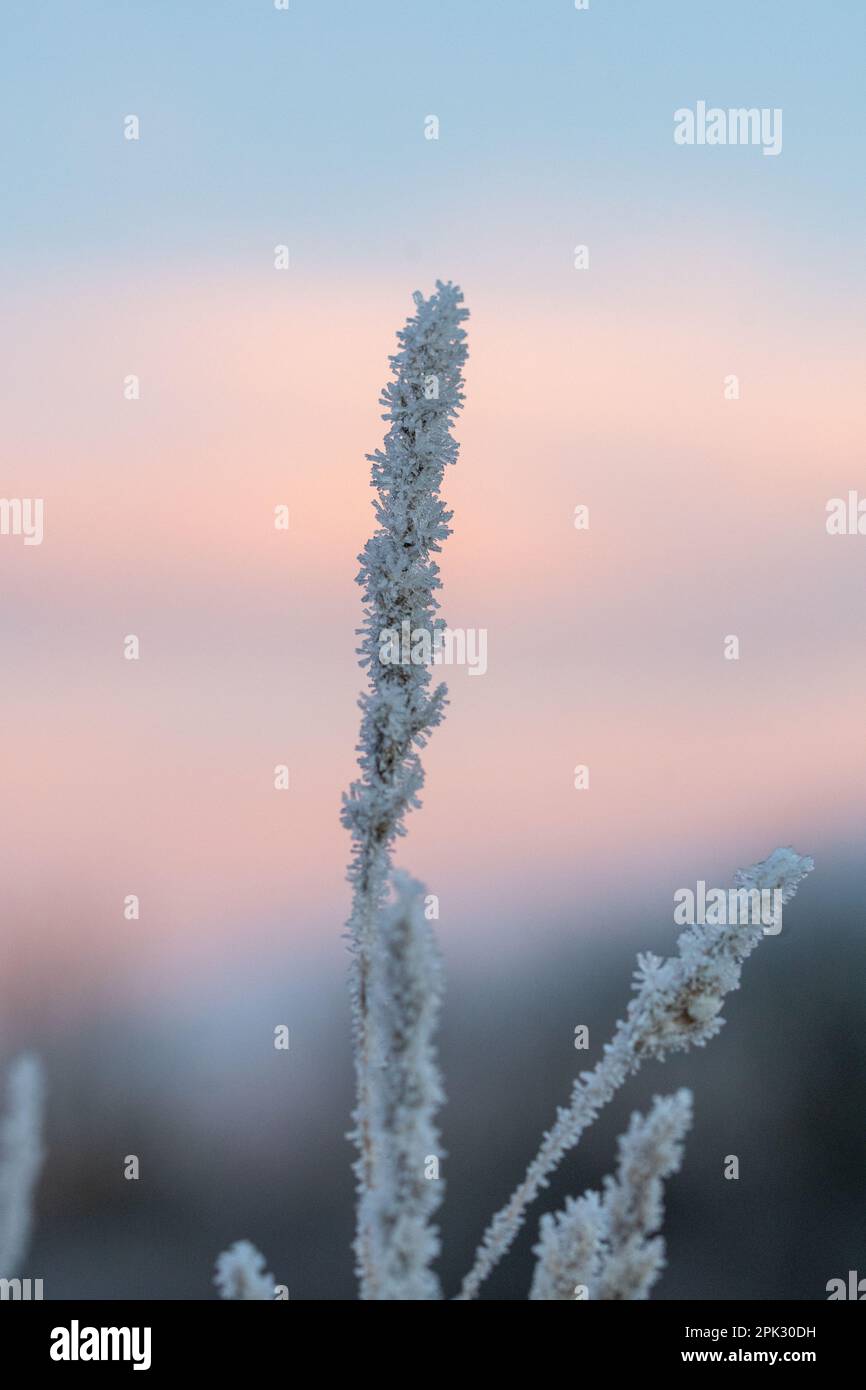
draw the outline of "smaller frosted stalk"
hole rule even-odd
[[[606,1178],[603,1205],[606,1227],[606,1251],[594,1297],[603,1300],[646,1300],[664,1265],[665,1245],[660,1232],[663,1220],[663,1181],[680,1170],[684,1140],[692,1122],[692,1096],[688,1090],[683,1090],[664,1098],[656,1097],[649,1115],[632,1114],[629,1130],[619,1140],[619,1160],[616,1178]]]
[[[692,1100],[690,1091],[682,1090],[670,1097],[655,1098],[649,1115],[632,1114],[629,1130],[618,1140],[619,1158],[616,1176],[605,1179],[603,1199],[591,1191],[578,1200],[567,1199],[564,1211],[541,1218],[539,1243],[533,1250],[538,1257],[530,1298],[535,1301],[567,1301],[584,1300],[627,1301],[646,1300],[664,1265],[664,1241],[659,1233],[663,1219],[663,1181],[680,1169],[684,1138],[691,1124]]]
[[[0,1127],[0,1278],[15,1278],[28,1247],[32,1224],[33,1196],[44,1158],[42,1135],[44,1103],[44,1079],[41,1065],[35,1057],[26,1055],[17,1059],[10,1068],[7,1086],[7,1108]]]
[[[439,1238],[430,1220],[441,1201],[444,1184],[438,1175],[439,1137],[434,1118],[444,1098],[434,1045],[443,989],[442,965],[432,930],[424,915],[424,888],[403,873],[394,874],[395,901],[383,911],[379,934],[373,948],[370,995],[371,1029],[383,1051],[374,1059],[377,1081],[376,1142],[381,1157],[380,1182],[362,1196],[361,1222],[371,1232],[380,1255],[379,1299],[416,1301],[442,1298],[439,1282],[429,1267],[439,1251]]]
[[[240,1240],[219,1255],[216,1262],[214,1282],[223,1300],[250,1301],[273,1301],[276,1287],[273,1275],[265,1271],[265,1258],[250,1241]]]
[[[564,1210],[556,1213],[547,1213],[541,1218],[538,1244],[533,1248],[537,1261],[529,1297],[531,1301],[574,1301],[589,1298],[596,1283],[601,1258],[605,1224],[604,1213],[597,1193],[589,1192],[578,1199],[567,1197]]]
[[[678,939],[678,955],[664,960],[649,953],[638,956],[635,993],[596,1067],[575,1079],[569,1104],[560,1108],[524,1178],[488,1226],[457,1298],[471,1299],[516,1238],[528,1209],[566,1154],[576,1147],[583,1133],[629,1077],[648,1059],[663,1060],[668,1054],[704,1044],[719,1032],[723,1023],[720,1013],[725,996],[739,987],[743,963],[761,941],[765,930],[759,920],[743,924],[703,924],[687,928]],[[777,892],[781,905],[793,898],[800,880],[814,868],[812,858],[798,856],[791,848],[779,848],[765,860],[735,874],[736,889]]]

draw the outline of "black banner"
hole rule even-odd
[[[103,1370],[151,1375],[185,1370],[242,1376],[244,1382],[274,1366],[284,1366],[287,1377],[297,1374],[311,1348],[303,1336],[321,1327],[321,1312],[314,1303],[285,1301],[282,1306],[245,1308],[234,1303],[40,1302],[0,1302],[0,1332],[5,1363],[24,1372],[96,1376]],[[570,1351],[574,1377],[639,1368],[652,1373],[685,1366],[803,1366],[827,1375],[856,1362],[864,1329],[863,1314],[836,1302],[768,1303],[684,1303],[664,1302],[581,1304],[552,1324],[530,1321],[519,1329],[520,1347],[525,1353],[527,1336],[578,1336]],[[361,1316],[361,1323],[352,1325],[356,1358],[374,1354],[364,1344],[365,1334],[375,1338],[380,1359],[383,1338],[401,1339],[417,1325],[405,1323],[419,1314],[392,1306],[384,1324],[370,1304],[361,1313],[331,1312],[328,1316],[328,1341],[317,1345],[317,1358],[346,1344],[335,1334],[346,1317]],[[491,1342],[489,1317],[498,1318],[493,1304],[467,1311],[453,1310],[445,1324],[434,1323],[437,1351],[450,1330],[461,1338],[484,1337],[486,1354],[515,1345],[513,1323],[497,1342]],[[554,1347],[538,1342],[539,1356],[544,1360]],[[434,1366],[437,1352],[424,1356],[423,1369]]]

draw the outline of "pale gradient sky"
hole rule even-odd
[[[866,486],[862,446],[862,7],[795,4],[561,4],[305,4],[295,0],[288,15],[254,4],[9,4],[2,177],[12,204],[5,234],[4,496],[44,496],[47,534],[41,548],[0,537],[5,704],[0,869],[5,892],[4,991],[65,1010],[97,969],[115,992],[181,992],[198,970],[229,971],[238,953],[319,955],[341,969],[347,842],[337,816],[356,741],[356,556],[371,528],[367,452],[382,439],[377,397],[411,293],[441,276],[461,282],[472,316],[461,460],[445,481],[456,530],[442,559],[444,612],[453,625],[489,629],[488,675],[450,674],[451,706],[426,755],[428,789],[398,858],[440,895],[447,951],[523,950],[569,924],[586,931],[613,907],[666,915],[673,890],[792,842],[820,859],[857,847],[864,820],[864,538],[826,536],[825,500]],[[675,148],[671,112],[696,100],[784,107],[784,152]],[[142,924],[124,924],[120,904],[129,891],[142,895]],[[122,116],[134,110],[143,122],[139,145],[122,141]],[[272,791],[274,763],[291,766],[291,792]],[[272,270],[272,245],[291,245],[291,271]],[[125,633],[141,636],[141,662],[121,660]],[[591,765],[591,792],[572,790],[575,763]],[[572,269],[574,243],[590,243],[591,270]],[[143,399],[123,401],[122,378],[139,373]],[[741,637],[740,662],[722,660],[725,634]],[[290,506],[289,534],[271,528],[277,502]],[[572,529],[578,502],[591,506],[591,532]],[[742,399],[723,400],[723,378],[738,373]],[[423,118],[440,116],[440,142],[423,140]]]

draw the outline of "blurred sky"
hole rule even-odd
[[[443,557],[444,613],[452,625],[489,629],[488,674],[449,673],[452,704],[425,757],[429,784],[398,858],[441,897],[441,934],[451,958],[539,949],[562,931],[615,930],[619,913],[667,918],[675,887],[714,881],[789,841],[827,865],[859,850],[864,814],[864,538],[826,535],[825,501],[866,485],[863,450],[863,5],[784,0],[638,3],[390,3],[158,3],[7,3],[0,94],[4,322],[2,496],[45,498],[45,543],[0,537],[4,701],[0,862],[4,892],[3,1015],[10,1028],[95,1007],[94,997],[171,1003],[289,956],[341,971],[347,838],[338,821],[340,793],[352,778],[357,715],[355,558],[372,526],[366,454],[382,440],[377,397],[412,291],[448,277],[462,284],[472,316],[461,460],[445,481],[456,529]],[[675,147],[672,112],[697,103],[783,108],[783,149]],[[125,894],[141,895],[141,922],[123,920]],[[291,791],[273,791],[274,764],[290,765]],[[574,764],[590,764],[591,791],[573,790]],[[124,634],[140,636],[141,661],[122,660]],[[290,532],[273,531],[275,504],[290,506]],[[126,374],[141,375],[141,400],[123,400]],[[590,505],[591,531],[573,530],[576,504]],[[140,142],[122,139],[126,114],[140,116]],[[273,269],[275,244],[290,246],[290,271]],[[575,244],[590,245],[590,270],[573,269]],[[722,659],[728,633],[740,636],[740,661]],[[722,398],[727,374],[739,375],[741,399]],[[423,138],[428,114],[440,119],[439,141]]]

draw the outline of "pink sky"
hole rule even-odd
[[[859,397],[863,350],[845,313],[828,323],[813,303],[786,299],[775,281],[721,278],[694,302],[697,271],[684,260],[681,284],[634,283],[627,302],[568,281],[565,296],[465,295],[473,316],[461,460],[446,480],[456,528],[443,559],[444,611],[452,625],[488,629],[489,673],[450,672],[451,709],[428,750],[426,803],[398,857],[442,897],[441,933],[452,949],[557,929],[571,915],[582,929],[610,896],[639,903],[648,883],[684,884],[791,841],[814,852],[863,822],[863,538],[826,536],[824,503],[864,482]],[[0,851],[11,943],[3,990],[55,993],[62,978],[67,1004],[95,961],[122,994],[138,978],[153,988],[199,960],[228,968],[237,949],[266,955],[287,939],[303,952],[340,951],[347,838],[338,821],[339,794],[352,775],[360,675],[354,666],[355,558],[372,524],[365,453],[382,440],[377,397],[413,285],[325,286],[263,277],[246,283],[205,269],[199,277],[63,286],[12,297],[9,331],[18,348],[11,370],[5,496],[44,496],[46,535],[41,548],[0,537],[4,592],[4,817]],[[122,897],[141,894],[142,922],[123,923]],[[122,377],[139,373],[143,399],[123,401]],[[124,634],[140,635],[142,660],[122,660]],[[591,791],[573,790],[572,767],[590,764]],[[272,767],[290,766],[290,792],[272,790]],[[289,534],[273,531],[273,507],[290,506]],[[575,504],[590,505],[591,531],[573,530]],[[726,634],[740,635],[740,662],[722,659]],[[723,378],[738,373],[742,399],[723,400]]]

